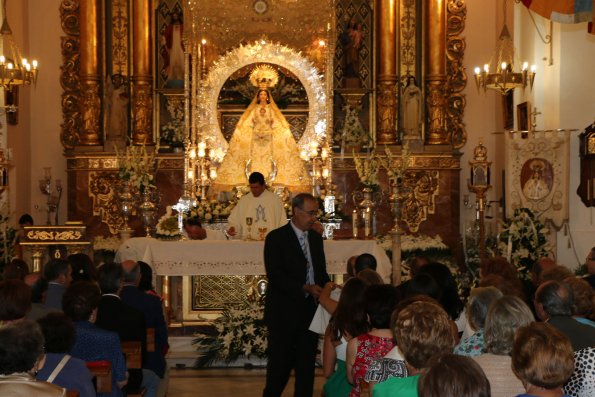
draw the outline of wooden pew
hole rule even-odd
[[[97,393],[112,393],[112,367],[110,361],[97,361],[95,362],[87,362],[86,365],[95,379],[96,379],[95,385]]]
[[[149,352],[155,352],[155,328],[147,328],[146,347],[146,351]]]
[[[126,341],[121,343],[121,348],[126,357],[126,363],[128,369],[142,369],[142,349],[140,341]],[[127,390],[127,397],[141,397],[145,395],[147,389],[141,388],[138,390]]]

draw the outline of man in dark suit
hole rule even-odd
[[[141,343],[141,349],[143,368],[146,364],[146,339],[147,331],[144,314],[140,311],[131,307],[123,302],[119,296],[122,285],[123,271],[120,265],[113,263],[107,263],[99,268],[98,275],[102,296],[98,307],[95,325],[100,328],[118,333],[121,341],[137,341]],[[141,386],[147,389],[146,396],[155,396],[159,383],[158,377],[150,370],[129,368],[129,378],[126,387],[126,391],[137,391]]]
[[[295,370],[294,397],[311,397],[313,391],[317,335],[308,329],[316,309],[317,300],[324,285],[330,280],[327,274],[322,236],[310,230],[317,219],[318,203],[314,197],[308,194],[303,193],[296,196],[292,201],[293,216],[288,224],[272,231],[266,237],[264,251],[265,266],[269,284],[265,299],[264,319],[268,329],[268,357],[266,383],[263,393],[263,397],[280,397],[287,383],[291,370]]]
[[[581,323],[573,318],[574,310],[574,299],[572,291],[569,285],[563,282],[555,281],[546,281],[539,286],[535,295],[535,308],[539,318],[553,326],[566,335],[572,344],[574,351],[595,346],[595,328],[589,325]]]
[[[158,297],[146,293],[137,288],[140,281],[140,268],[137,262],[133,261],[125,261],[121,264],[123,271],[123,284],[120,296],[123,302],[140,311],[144,314],[147,328],[155,328],[155,352],[147,352],[147,368],[150,369],[162,379],[164,378],[166,368],[165,355],[169,347],[168,342],[167,328],[163,312],[161,301]]]

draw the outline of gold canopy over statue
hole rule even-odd
[[[290,130],[289,124],[275,103],[268,88],[275,86],[278,80],[278,72],[269,65],[257,65],[251,73],[250,78],[251,83],[258,88],[257,94],[239,120],[229,143],[229,148],[217,172],[216,186],[218,190],[228,190],[234,186],[245,185],[249,174],[258,171],[264,175],[268,184],[283,185],[287,187],[293,192],[305,191],[309,189],[309,180],[304,161],[300,157],[299,148]]]

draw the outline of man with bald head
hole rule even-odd
[[[161,302],[159,298],[141,291],[138,287],[140,280],[140,267],[136,261],[128,260],[121,263],[123,271],[123,284],[120,296],[123,302],[132,307],[144,313],[147,328],[155,328],[155,352],[147,352],[147,357],[146,364],[142,366],[151,370],[157,374],[160,378],[164,377],[166,368],[165,355],[168,349],[168,341],[167,328],[163,313]]]
[[[535,307],[537,315],[541,320],[549,323],[567,336],[571,342],[574,350],[577,351],[587,347],[591,347],[595,346],[595,328],[581,323],[575,320],[572,316],[574,313],[573,294],[571,289],[566,283],[558,281],[546,281],[540,285],[535,294]]]

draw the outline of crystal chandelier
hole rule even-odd
[[[11,92],[15,86],[35,84],[37,78],[38,68],[38,62],[34,59],[30,64],[27,59],[23,57],[13,37],[11,28],[8,23],[6,11],[6,0],[3,0],[3,21],[0,30],[0,43],[2,46],[2,52],[0,55],[0,87]],[[16,111],[16,106],[12,105],[7,105],[7,111]]]
[[[513,42],[505,21],[494,52],[489,63],[484,65],[483,70],[478,67],[475,68],[475,80],[478,89],[483,87],[484,91],[491,89],[498,91],[503,95],[516,88],[525,88],[528,83],[532,90],[536,68],[534,64],[529,68],[528,62],[523,62],[521,72],[515,72],[514,64],[515,58],[515,54]],[[506,16],[506,0],[504,0],[504,19]]]

